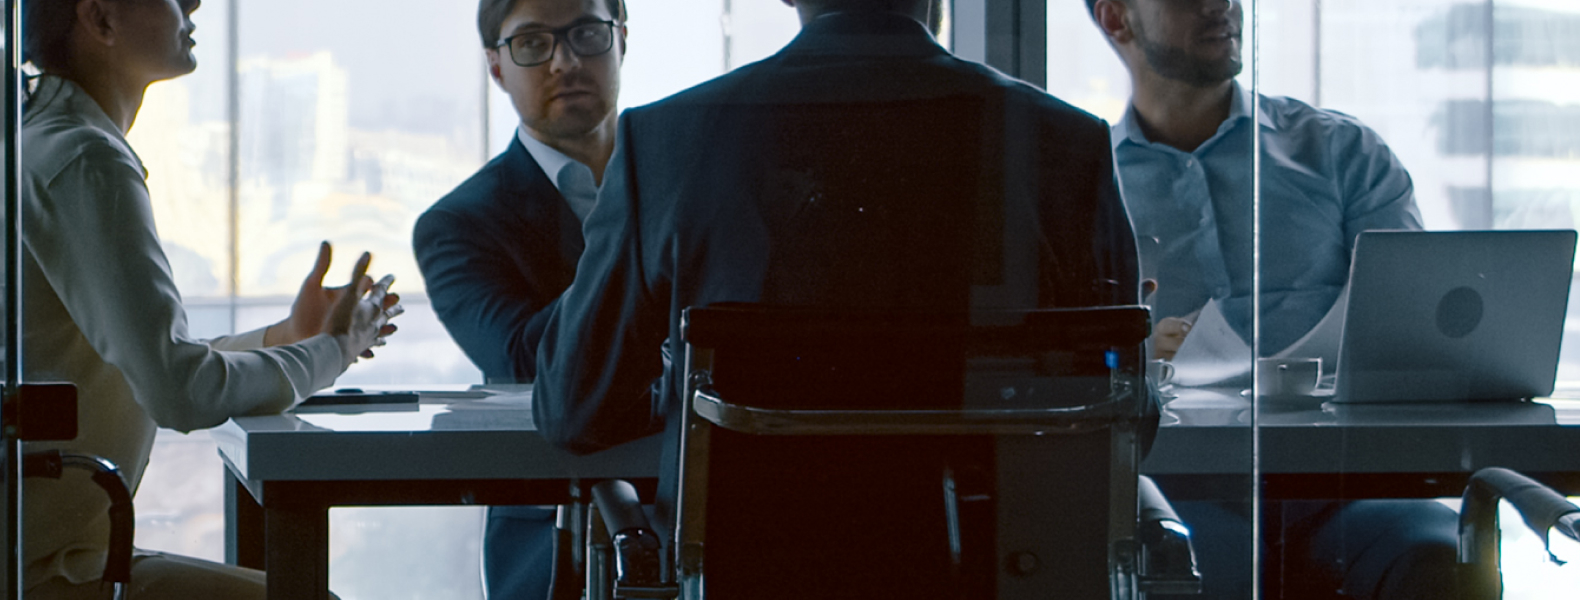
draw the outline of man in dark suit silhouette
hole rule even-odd
[[[479,27],[491,77],[508,93],[522,123],[506,150],[423,214],[415,226],[413,245],[434,310],[457,343],[491,383],[524,383],[533,380],[537,345],[551,307],[570,282],[583,247],[580,220],[590,211],[614,142],[619,73],[626,43],[622,0],[480,0]],[[492,507],[484,540],[485,584],[492,598],[546,598],[552,566],[553,509],[538,507]]]
[[[1135,242],[1116,187],[1106,124],[1018,80],[950,55],[925,29],[928,0],[784,0],[799,10],[802,33],[776,55],[649,106],[630,109],[621,117],[614,156],[597,206],[586,222],[587,246],[573,282],[553,312],[539,349],[533,414],[544,437],[573,452],[592,452],[656,432],[677,433],[683,360],[666,369],[658,348],[669,343],[672,356],[680,356],[680,318],[684,308],[724,302],[754,302],[798,306],[957,310],[1135,304],[1139,290]],[[928,579],[918,576],[898,580],[884,597],[921,597],[900,592]],[[660,481],[659,527],[667,523],[669,476]],[[642,392],[662,375],[661,392],[645,397]]]
[[[1101,120],[990,68],[956,58],[938,45],[923,25],[929,12],[927,0],[783,0],[801,13],[803,32],[778,54],[654,104],[625,111],[607,178],[586,227],[587,244],[574,281],[554,310],[539,349],[534,408],[538,428],[552,441],[572,451],[591,452],[650,434],[660,428],[682,383],[670,376],[659,395],[641,393],[665,369],[658,348],[677,341],[681,310],[722,301],[832,306],[977,308],[1135,304],[1139,290],[1135,243],[1115,182],[1106,126]]]

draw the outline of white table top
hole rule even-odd
[[[348,481],[423,479],[529,479],[651,477],[657,473],[661,445],[656,436],[592,455],[577,457],[556,450],[534,432],[530,407],[530,389],[520,388],[503,393],[424,392],[419,404],[312,407],[280,415],[235,418],[212,431],[221,453],[240,478],[255,481]],[[1456,472],[1497,465],[1528,471],[1580,471],[1580,399],[1546,399],[1535,403],[1346,405],[1314,402],[1264,403],[1259,411],[1261,468],[1264,473],[1347,473]],[[1186,390],[1165,405],[1157,441],[1142,470],[1152,474],[1246,474],[1251,471],[1252,403],[1236,391]]]
[[[1516,403],[1441,403],[1341,404],[1314,400],[1262,402],[1253,418],[1251,401],[1235,390],[1185,389],[1164,405],[1157,445],[1142,466],[1150,474],[1230,474],[1251,472],[1251,421],[1258,424],[1260,465],[1262,473],[1349,473],[1466,472],[1493,465],[1528,471],[1580,471],[1580,400],[1552,398]]]
[[[239,478],[251,480],[340,481],[422,479],[548,479],[580,477],[650,477],[657,472],[660,446],[657,436],[591,455],[576,456],[557,450],[535,433],[530,406],[530,388],[506,392],[463,393],[456,390],[421,392],[418,404],[303,407],[285,414],[234,418],[211,431],[224,459],[234,467]]]

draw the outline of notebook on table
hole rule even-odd
[[[1333,402],[1377,402],[1508,400],[1545,396],[1553,392],[1576,245],[1575,230],[1550,231],[1368,231],[1358,236],[1351,265],[1349,296],[1342,331]]]

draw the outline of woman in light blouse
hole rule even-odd
[[[370,257],[363,253],[346,288],[323,288],[331,250],[326,242],[287,319],[265,329],[211,340],[191,339],[181,301],[156,234],[142,164],[124,137],[133,124],[148,84],[190,73],[194,68],[191,14],[200,0],[35,0],[25,4],[24,26],[26,59],[43,74],[29,84],[22,129],[24,366],[28,380],[68,381],[77,385],[80,403],[78,437],[70,442],[29,444],[29,451],[53,448],[98,455],[116,462],[134,489],[147,465],[157,426],[185,431],[216,426],[232,416],[283,411],[332,382],[350,365],[395,330],[386,321],[402,311],[388,276],[375,283],[365,275]],[[23,585],[27,598],[103,598],[98,580],[107,549],[107,499],[82,475],[57,480],[27,480],[24,499],[26,564]],[[263,598],[262,573],[173,555],[139,552],[134,561],[130,595],[137,598]]]

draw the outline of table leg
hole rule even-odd
[[[262,570],[265,566],[264,547],[264,511],[239,479],[227,468],[225,472],[225,557],[227,564]]]
[[[328,508],[323,506],[313,507],[265,508],[267,597],[272,600],[328,600]]]

